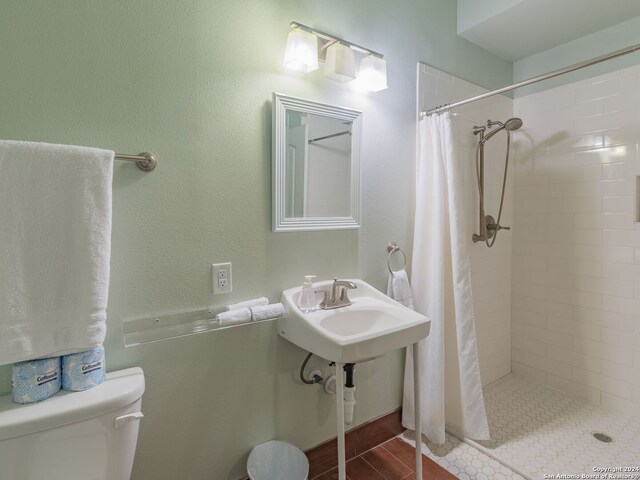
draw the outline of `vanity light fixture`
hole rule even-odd
[[[325,61],[324,75],[342,82],[356,81],[363,89],[374,92],[388,88],[386,62],[382,54],[345,40],[296,22],[291,22],[291,30],[288,35],[285,54],[284,67],[298,71],[309,72],[318,68],[318,60]],[[364,58],[360,61],[359,72],[356,77],[356,52],[364,54]]]
[[[349,47],[338,42],[336,42],[327,48],[324,72],[324,75],[341,82],[347,82],[356,78],[355,59],[355,52]]]
[[[292,29],[288,35],[284,60],[284,66],[289,69],[306,73],[315,70],[319,68],[318,62],[317,39],[313,34],[301,29]]]

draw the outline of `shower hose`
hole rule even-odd
[[[507,177],[509,156],[510,152],[510,131],[506,129],[507,139],[506,154],[504,172],[498,217],[495,224],[495,232],[491,240],[485,234],[485,243],[490,248],[493,246],[496,240],[502,215]],[[485,147],[482,142],[478,142],[476,149],[476,166],[477,180],[479,195],[480,210],[483,218],[485,218],[484,203],[484,186],[481,180],[480,169],[480,149]]]

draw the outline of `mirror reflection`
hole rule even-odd
[[[287,195],[285,199],[285,216],[290,218],[303,217],[345,217],[351,215],[351,150],[353,122],[315,114],[288,110],[286,119],[287,127],[286,139],[287,145],[286,156],[285,179]]]

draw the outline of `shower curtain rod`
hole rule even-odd
[[[578,63],[559,69],[507,86],[460,101],[431,109],[425,112],[420,112],[420,117],[428,116],[438,113],[473,102],[522,87],[545,80],[571,72],[631,53],[638,51],[640,48],[640,44],[631,46]]]

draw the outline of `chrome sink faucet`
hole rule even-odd
[[[328,310],[329,309],[334,309],[351,305],[352,303],[348,297],[348,290],[357,288],[356,284],[352,282],[334,278],[331,291],[331,297],[329,297],[329,292],[325,290],[321,292],[324,293],[324,297],[319,306],[322,309]]]

